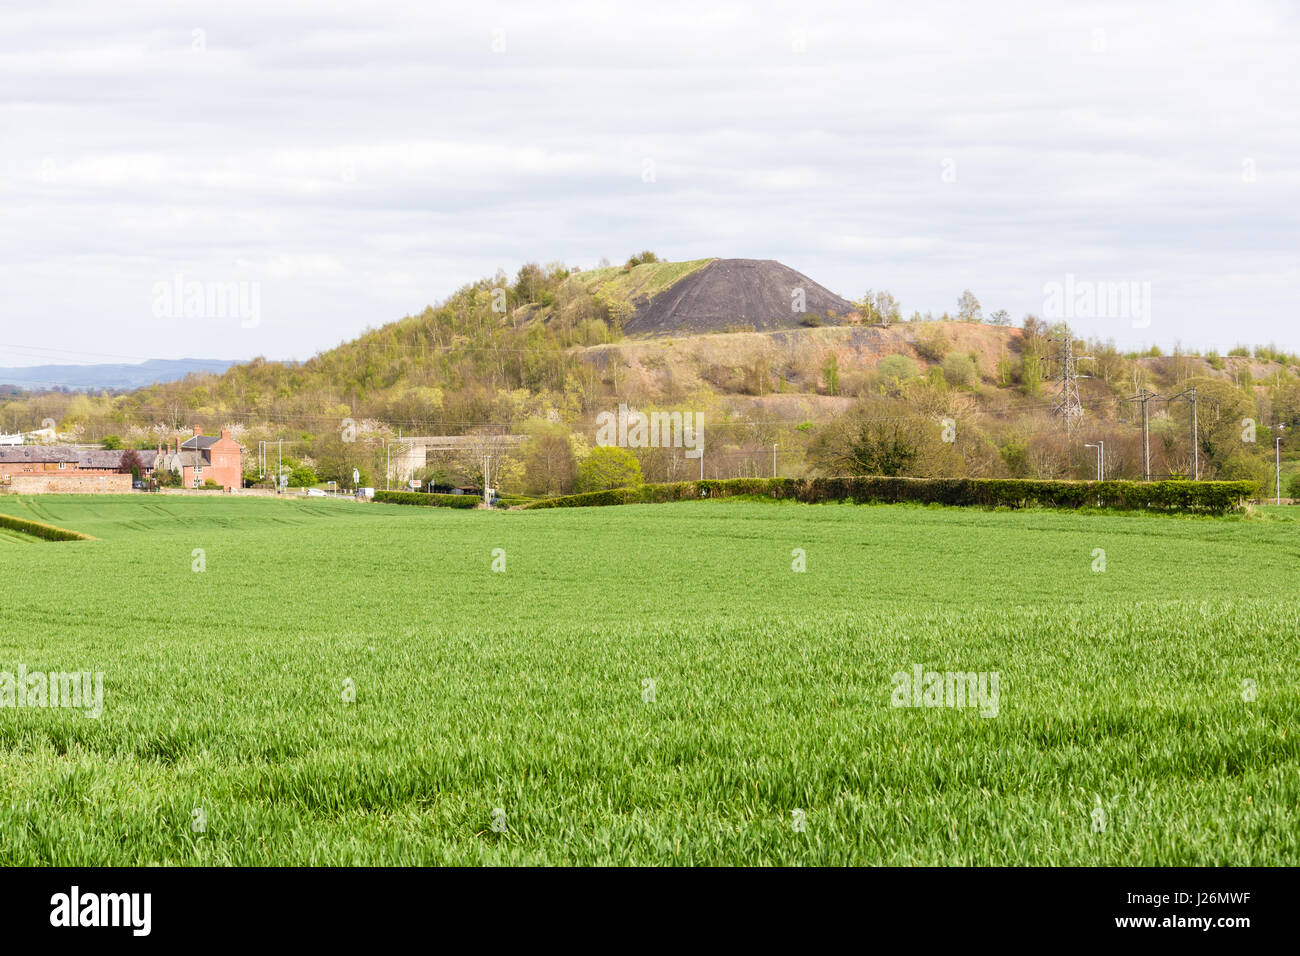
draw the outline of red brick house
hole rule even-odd
[[[0,448],[0,491],[31,494],[54,493],[125,493],[132,489],[132,475],[121,470],[123,451],[82,451],[69,446],[20,445]],[[154,452],[137,452],[146,470],[152,467]]]
[[[242,463],[243,447],[233,440],[230,430],[223,428],[218,436],[205,436],[200,427],[195,427],[194,436],[170,450],[159,447],[157,454],[157,468],[170,470],[181,475],[182,486],[188,488],[201,487],[209,480],[227,490],[242,488]]]
[[[80,449],[64,445],[36,445],[0,446],[0,493],[126,493],[132,490],[132,473],[124,465],[125,455],[132,454],[139,460],[141,479],[147,479],[158,472],[170,471],[180,475],[183,487],[202,487],[209,479],[228,491],[242,487],[242,447],[234,441],[229,430],[222,430],[218,437],[204,436],[200,428],[195,428],[195,436],[169,449],[160,444],[156,450]]]

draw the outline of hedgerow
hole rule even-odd
[[[74,531],[26,519],[19,518],[7,515],[0,515],[0,526],[12,530],[40,538],[47,541],[93,540],[90,536]]]
[[[1071,509],[1085,507],[1218,514],[1240,511],[1251,491],[1251,483],[1173,480],[1152,482],[1118,481],[1089,482],[1011,479],[864,477],[701,480],[666,484],[651,484],[541,500],[524,507],[535,508],[601,506],[743,496],[788,499],[809,503],[848,501],[859,503],[915,503],[996,508],[1041,507]]]
[[[373,501],[384,503],[459,508],[474,508],[483,500],[475,495],[457,495],[415,492],[375,491]]]

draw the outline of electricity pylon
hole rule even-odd
[[[1083,417],[1083,412],[1078,385],[1079,376],[1073,351],[1073,335],[1067,331],[1061,336],[1060,361],[1060,382],[1058,396],[1051,411],[1064,419],[1068,436]],[[1086,360],[1091,356],[1082,356],[1077,360]]]

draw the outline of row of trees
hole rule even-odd
[[[999,326],[1009,326],[1013,323],[1010,314],[1004,309],[997,310],[986,319],[983,314],[982,307],[977,297],[969,290],[964,290],[958,299],[955,315],[944,312],[937,316],[932,312],[913,311],[909,322],[938,321],[984,322]],[[894,295],[887,290],[876,291],[868,289],[863,297],[852,303],[865,323],[890,325],[903,321],[902,307]]]

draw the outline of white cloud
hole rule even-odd
[[[1065,2],[864,4],[853,3],[483,4],[378,3],[326,9],[303,0],[272,5],[242,1],[183,8],[159,1],[118,4],[10,4],[0,45],[0,201],[0,279],[5,289],[2,343],[43,345],[55,318],[81,348],[112,354],[302,357],[443,297],[460,284],[531,259],[589,265],[648,247],[674,259],[713,255],[779,258],[845,295],[889,287],[908,310],[951,310],[962,287],[1017,316],[1041,308],[1042,285],[1066,275],[1153,281],[1159,306],[1151,329],[1097,328],[1121,341],[1228,345],[1239,339],[1300,346],[1294,324],[1297,216],[1297,16],[1285,1],[1073,4]],[[142,290],[179,272],[212,280],[265,280],[268,320],[250,331],[157,323],[141,318]]]

